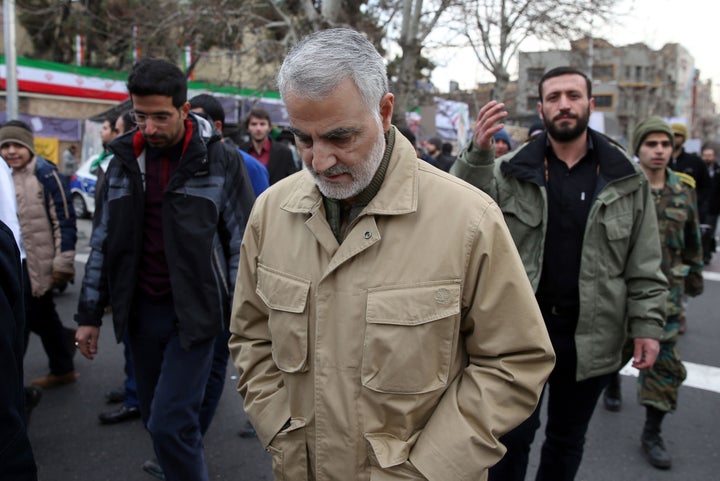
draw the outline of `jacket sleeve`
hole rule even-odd
[[[460,154],[450,169],[450,173],[485,192],[497,201],[497,186],[494,174],[495,165],[494,152],[492,149],[482,150],[472,140],[465,149]]]
[[[704,283],[702,274],[704,266],[700,224],[695,191],[691,189],[690,194],[690,201],[684,235],[685,243],[682,253],[683,264],[689,266],[689,272],[685,279],[685,284],[684,289],[686,294],[693,297],[700,295],[703,291]]]
[[[240,258],[231,317],[229,347],[234,364],[239,373],[238,390],[244,399],[244,408],[263,446],[267,447],[275,436],[290,417],[287,389],[284,385],[282,375],[272,358],[272,343],[268,323],[269,313],[265,304],[256,292],[257,281],[258,231],[253,224],[252,214],[240,250]]]
[[[225,156],[226,171],[225,184],[225,203],[222,207],[222,217],[225,228],[221,231],[226,235],[225,243],[228,254],[228,277],[231,291],[234,290],[234,282],[236,281],[240,247],[248,219],[255,200],[255,194],[245,165],[238,151],[233,147],[221,143],[224,148],[223,152]]]
[[[54,272],[74,273],[74,262],[77,234],[75,211],[70,200],[71,196],[68,183],[62,180],[56,169],[52,168],[42,175],[43,185],[46,190],[46,204],[49,217],[52,227],[55,249],[52,268]]]
[[[663,327],[665,323],[665,306],[668,290],[668,282],[661,270],[662,253],[655,205],[648,183],[643,176],[637,197],[636,216],[634,220],[631,241],[625,264],[625,281],[627,288],[626,305],[630,339],[645,338],[660,339],[663,334]]]
[[[75,320],[80,325],[101,326],[104,310],[109,301],[109,296],[107,280],[107,273],[105,267],[105,250],[108,222],[108,178],[108,172],[100,188],[99,204],[96,208],[90,240],[91,251],[85,266],[85,272],[82,283]]]
[[[461,331],[458,349],[467,353],[469,361],[465,369],[448,388],[410,453],[410,462],[430,481],[483,479],[483,473],[500,460],[506,450],[497,439],[525,420],[535,409],[544,384],[554,365],[554,352],[530,284],[499,208],[493,203],[486,209],[477,225],[463,286]]]

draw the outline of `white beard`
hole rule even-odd
[[[335,175],[346,173],[350,175],[353,180],[349,183],[340,184],[326,181],[323,176],[318,174],[313,168],[307,167],[308,171],[313,175],[315,182],[322,194],[329,198],[338,200],[351,198],[359,194],[368,187],[382,161],[385,150],[385,140],[382,125],[379,121],[380,133],[369,153],[369,157],[366,162],[359,163],[351,167],[346,166],[339,163],[324,172],[327,175]]]

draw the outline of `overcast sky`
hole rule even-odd
[[[717,13],[717,4],[712,0],[620,0],[618,10],[631,13],[621,17],[611,26],[596,32],[596,36],[604,38],[616,46],[620,46],[638,42],[643,42],[653,49],[658,49],[667,43],[678,43],[685,47],[695,59],[695,68],[700,69],[702,82],[712,78],[715,93],[714,98],[718,102],[720,83],[720,57],[718,44],[720,43],[720,17]],[[441,91],[447,91],[450,79],[458,81],[461,89],[473,89],[477,82],[491,81],[492,77],[479,65],[472,51],[466,51],[457,53],[446,67],[437,68],[433,73],[432,80]],[[524,51],[548,50],[540,46],[529,44],[520,48]],[[448,52],[444,51],[435,60],[442,62],[447,60]],[[510,67],[516,80],[517,57]],[[558,48],[569,48],[569,42],[565,42]]]

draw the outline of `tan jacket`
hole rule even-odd
[[[74,273],[74,263],[76,234],[75,215],[66,189],[55,168],[50,166],[49,162],[36,156],[23,169],[13,169],[12,175],[17,199],[17,208],[23,244],[26,252],[28,270],[33,296],[38,297],[46,293],[53,285],[53,271],[65,273],[69,277]],[[41,183],[39,176],[46,183]],[[42,166],[41,172],[36,171]]]
[[[272,452],[275,480],[480,480],[505,451],[496,439],[527,418],[534,408],[555,359],[533,292],[498,207],[491,199],[470,185],[416,159],[413,147],[394,130],[389,139],[397,138],[385,178],[377,195],[351,225],[341,246],[327,224],[322,198],[307,170],[279,182],[258,198],[248,223],[243,242],[230,329],[230,348],[240,375],[239,389],[248,415],[262,442]]]

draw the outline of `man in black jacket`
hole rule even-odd
[[[269,135],[272,128],[269,113],[261,108],[256,107],[251,110],[247,117],[245,127],[250,136],[250,141],[240,146],[245,151],[262,163],[267,169],[269,173],[269,184],[271,185],[284,178],[296,172],[297,168],[291,150],[281,142],[272,141]]]
[[[135,119],[139,128],[114,140],[109,147],[113,155],[103,184],[101,218],[96,221],[90,241],[91,246],[76,317],[79,326],[76,344],[83,355],[91,360],[97,353],[97,343],[104,306],[111,300],[116,338],[118,343],[127,330],[133,357],[142,418],[151,436],[160,466],[167,480],[208,480],[208,475],[203,453],[199,413],[211,367],[215,339],[228,323],[241,240],[254,197],[236,150],[224,148],[219,134],[209,122],[189,112],[186,75],[175,65],[160,59],[142,59],[133,67],[127,86],[132,98]]]
[[[720,212],[720,166],[718,165],[714,146],[710,144],[705,144],[701,150],[701,157],[707,168],[710,179],[711,187],[707,202],[706,216],[701,221],[704,262],[707,266],[711,261],[716,248],[715,233],[717,227],[718,215]]]
[[[0,456],[0,479],[7,481],[30,481],[37,480],[36,466],[26,430],[26,421],[23,382],[24,328],[23,276],[20,261],[20,255],[13,232],[0,220],[0,380]]]
[[[707,167],[699,156],[688,152],[684,149],[684,145],[688,137],[688,131],[686,126],[681,123],[677,122],[670,125],[674,135],[674,147],[672,157],[668,166],[674,171],[689,174],[696,181],[697,202],[701,223],[707,213],[708,204],[707,204],[711,191],[711,181]]]

